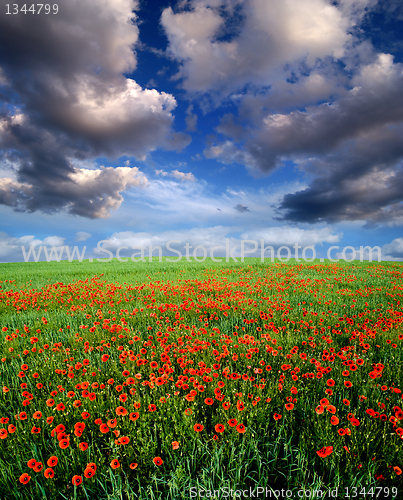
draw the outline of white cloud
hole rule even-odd
[[[115,168],[109,167],[100,170],[76,169],[64,179],[57,182],[50,182],[46,185],[39,188],[35,184],[21,183],[10,178],[0,178],[0,200],[2,204],[25,211],[34,211],[38,204],[43,210],[51,213],[57,209],[66,211],[68,213],[93,218],[106,218],[110,216],[110,211],[119,208],[123,200],[121,192],[131,187],[145,187],[148,182],[146,177],[135,167],[119,167]]]
[[[25,247],[27,253],[29,251],[29,247],[33,247],[36,249],[41,246],[54,247],[59,251],[64,244],[65,238],[57,236],[49,236],[41,240],[32,235],[27,235],[20,237],[13,237],[4,232],[0,232],[0,257],[4,262],[15,261],[23,261],[23,255],[21,247]]]
[[[101,248],[109,250],[115,255],[120,247],[120,255],[129,256],[133,254],[134,248],[143,248],[145,256],[149,255],[149,247],[155,248],[153,255],[158,255],[157,247],[161,247],[162,255],[174,255],[174,252],[168,250],[168,245],[184,255],[186,254],[186,244],[189,245],[189,255],[193,255],[194,248],[203,247],[209,256],[212,248],[216,247],[214,256],[225,256],[227,245],[232,249],[236,247],[232,254],[239,256],[241,252],[241,240],[252,240],[256,242],[258,247],[257,252],[248,254],[248,256],[260,256],[261,240],[264,240],[264,246],[271,245],[276,249],[282,246],[288,246],[291,250],[296,243],[302,247],[326,243],[334,243],[339,241],[341,235],[334,234],[328,229],[306,230],[283,227],[268,228],[264,230],[257,230],[241,234],[238,239],[232,235],[238,229],[233,226],[215,226],[211,227],[164,231],[158,234],[147,232],[136,232],[128,231],[115,233],[102,242]],[[94,254],[105,257],[101,250],[94,248]],[[251,245],[245,241],[244,246],[245,250],[251,249]],[[203,249],[197,252],[197,256],[203,256]]]
[[[92,235],[90,233],[83,231],[77,231],[75,237],[75,241],[80,242],[84,242],[88,240]]]
[[[161,21],[169,41],[169,50],[175,58],[182,62],[177,78],[184,78],[183,86],[187,91],[200,92],[216,90],[228,93],[249,83],[268,85],[278,78],[283,71],[285,64],[292,64],[304,60],[309,66],[313,66],[316,60],[328,57],[340,58],[344,55],[346,46],[351,41],[351,36],[348,32],[354,24],[356,16],[350,9],[342,9],[324,0],[272,0],[246,0],[235,2],[228,0],[216,1],[194,0],[186,5],[192,8],[174,12],[170,6],[162,12]],[[237,20],[238,33],[226,33],[225,18],[234,15],[234,6],[239,6],[243,20]],[[365,2],[361,2],[357,9],[364,12]],[[227,41],[219,38],[229,34],[231,39]]]

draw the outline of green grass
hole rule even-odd
[[[403,267],[396,263],[319,263],[274,262],[246,259],[244,263],[154,262],[150,263],[90,262],[0,264],[0,307],[2,335],[0,384],[10,389],[0,395],[0,418],[9,418],[0,428],[13,424],[17,429],[2,440],[0,450],[0,498],[165,499],[189,498],[196,490],[225,492],[259,488],[292,491],[295,498],[303,498],[302,490],[320,490],[329,497],[336,487],[340,498],[346,496],[346,488],[356,487],[366,499],[371,488],[390,488],[389,498],[398,498],[403,493],[401,476],[392,467],[403,467],[402,440],[396,432],[401,424],[388,420],[402,404],[402,390],[403,290]],[[62,423],[70,437],[70,445],[62,450],[51,430]],[[60,459],[53,480],[43,477],[47,459],[54,454]],[[333,426],[329,410],[319,414],[314,410],[326,396],[340,422]],[[141,413],[136,422],[114,413],[117,406]],[[105,435],[100,432],[97,417],[104,423],[115,417],[119,424]],[[75,384],[87,382],[97,397],[90,401]],[[97,464],[96,476],[88,480],[82,475],[89,461]],[[226,423],[232,417],[247,427],[243,435]],[[45,465],[39,473],[28,468],[26,464],[31,457]],[[114,429],[131,439],[127,445],[115,444]],[[218,381],[224,381],[223,401],[217,400],[214,391]],[[82,436],[74,436],[74,423],[87,423]],[[333,446],[333,452],[323,459],[317,453],[323,446]],[[136,382],[123,387],[125,369]],[[71,482],[73,475],[83,476],[83,483],[75,488]],[[367,408],[386,416],[386,421],[369,416]],[[29,473],[31,480],[25,486],[18,481],[22,473]],[[248,380],[228,378],[231,373],[248,374]],[[188,380],[179,388],[178,381],[185,376],[197,379],[198,385]],[[326,393],[328,378],[336,381],[331,395]],[[363,360],[354,371],[346,365],[347,361]],[[156,386],[155,378],[166,373],[165,384]],[[226,426],[222,435],[213,429],[218,422]],[[109,464],[116,457],[122,466],[113,470]],[[56,389],[55,406],[45,404]],[[163,457],[163,466],[154,466],[153,457]],[[286,410],[287,397],[293,399],[294,409]],[[22,410],[27,413],[27,420],[14,419]],[[83,440],[90,445],[85,452],[77,447]],[[205,427],[199,434],[192,428],[197,422]],[[339,428],[349,428],[350,435],[338,435]],[[360,421],[358,427],[351,423],[350,412]],[[59,401],[66,405],[63,411],[54,410]],[[31,434],[33,424],[42,428],[38,434]],[[384,365],[373,379],[375,364]],[[171,449],[173,440],[181,442],[178,450]],[[245,410],[237,410],[237,400],[243,401]],[[24,391],[33,396],[29,405],[22,406],[28,398]],[[43,413],[40,420],[32,419],[35,411]],[[157,412],[148,411],[148,404],[156,404]],[[91,416],[84,420],[80,413],[87,410]],[[193,388],[196,392],[194,399],[186,399]],[[212,406],[205,404],[206,397],[215,400]],[[74,400],[82,401],[80,409],[73,406]],[[227,400],[231,405],[226,411],[221,404]],[[92,389],[93,381],[106,386]],[[158,369],[150,367],[151,360],[158,362]],[[104,353],[110,354],[107,362],[100,359]],[[75,397],[67,398],[67,391],[75,391]],[[48,416],[55,417],[51,424],[45,423]],[[283,415],[278,421],[272,417],[275,413]],[[67,377],[71,365],[74,379]],[[344,380],[350,380],[352,387],[345,387]],[[75,366],[87,359],[89,365]],[[128,401],[118,400],[124,392]],[[122,365],[122,352],[128,353]],[[148,360],[138,366],[137,359]],[[132,471],[130,463],[139,464]],[[146,380],[155,387],[140,383]],[[140,410],[132,405],[141,402]]]

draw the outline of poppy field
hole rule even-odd
[[[190,498],[190,489],[205,492],[193,498],[209,498],[208,493],[226,488],[236,491],[260,487],[268,491],[284,488],[293,492],[292,498],[310,498],[305,492],[321,490],[324,495],[337,487],[339,499],[356,487],[354,498],[403,498],[403,265],[396,263],[261,263],[256,259],[246,259],[244,263],[107,263],[48,263],[2,264],[0,280],[1,375],[0,420],[0,490],[2,499],[163,499]]]

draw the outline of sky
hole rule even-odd
[[[0,262],[24,261],[23,250],[55,247],[63,259],[75,246],[89,258],[107,257],[105,250],[127,257],[138,247],[161,246],[164,255],[184,254],[186,244],[199,258],[215,248],[213,256],[225,255],[228,244],[234,256],[240,255],[241,241],[248,256],[261,256],[261,246],[289,247],[294,254],[295,245],[314,247],[317,257],[326,258],[329,247],[338,246],[330,256],[352,258],[359,248],[380,246],[383,260],[403,261],[403,4],[398,0],[85,0],[61,0],[48,12],[24,12],[0,0]]]

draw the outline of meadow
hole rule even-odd
[[[0,498],[5,499],[166,499],[213,498],[238,498],[318,498],[403,498],[403,265],[391,262],[260,263],[259,259],[245,259],[245,263],[125,263],[51,262],[0,264],[1,391],[0,404]]]

